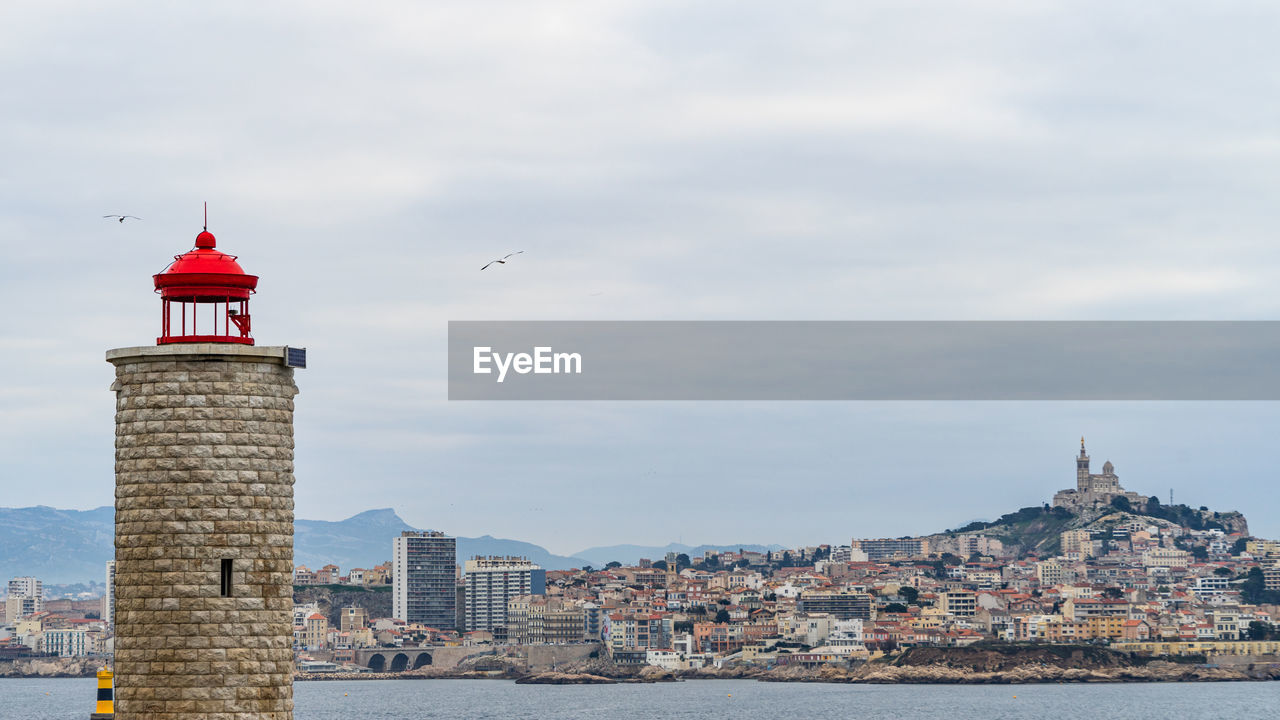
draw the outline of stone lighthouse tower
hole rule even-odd
[[[162,306],[161,332],[155,345],[109,350],[106,359],[116,367],[116,512],[115,717],[119,720],[221,719],[288,720],[292,718],[292,595],[294,367],[305,367],[305,350],[256,346],[250,334],[249,300],[259,279],[245,272],[234,257],[216,249],[216,239],[207,230],[198,234],[194,246],[153,278]]]

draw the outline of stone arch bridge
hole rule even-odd
[[[497,654],[493,648],[461,647],[408,647],[404,648],[368,648],[356,650],[353,657],[357,664],[377,672],[401,672],[429,666],[445,668],[453,668],[463,661],[473,657]]]

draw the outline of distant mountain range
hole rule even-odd
[[[44,506],[23,508],[0,508],[0,582],[6,582],[12,577],[29,575],[39,577],[47,584],[90,582],[105,583],[105,562],[113,557],[114,527],[114,509],[106,506],[87,511],[61,510]]]
[[[354,567],[369,567],[392,559],[392,539],[404,531],[418,530],[403,521],[392,508],[365,511],[343,521],[322,521],[299,519],[295,521],[295,562],[316,569],[328,563],[334,563],[344,570]],[[480,537],[458,537],[456,553],[459,564],[476,555],[524,556],[546,569],[567,569],[590,564],[586,559],[552,554],[543,547],[530,543],[485,535]]]
[[[87,511],[65,510],[41,506],[22,508],[0,508],[0,582],[16,576],[31,575],[41,578],[46,584],[66,584],[93,581],[103,583],[105,562],[113,557],[113,508],[106,506]],[[344,570],[354,567],[369,567],[391,559],[392,539],[404,531],[416,530],[389,508],[366,511],[341,521],[295,520],[295,563],[317,568],[332,562]],[[557,555],[536,544],[486,535],[479,537],[457,537],[457,556],[459,564],[476,555],[524,556],[547,569],[564,569],[587,566],[601,567],[611,561],[633,564],[641,558],[661,560],[667,552],[685,553],[694,558],[709,550],[745,550],[760,551],[782,549],[777,545],[740,544],[719,546],[671,544],[664,547],[628,545],[589,548],[572,556]]]

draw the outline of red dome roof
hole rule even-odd
[[[246,274],[235,256],[229,255],[216,249],[216,238],[205,230],[197,236],[195,248],[179,256],[162,272],[154,276],[155,288],[165,298],[182,301],[194,301],[198,298],[206,298],[210,301],[229,298],[246,298],[255,290],[258,277]]]

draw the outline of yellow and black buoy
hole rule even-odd
[[[97,694],[96,709],[90,716],[90,720],[107,720],[114,718],[113,673],[109,668],[104,667],[97,672]]]

